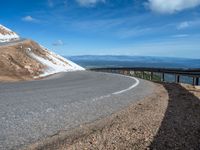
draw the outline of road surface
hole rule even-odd
[[[84,71],[77,72],[61,73],[40,81],[34,81],[14,83],[0,83],[0,150],[18,149],[28,145],[46,137],[56,134],[59,130],[66,130],[77,126],[84,123],[90,122],[110,114],[119,110],[133,102],[139,100],[152,93],[154,88],[154,84],[147,81],[139,80],[125,76],[113,74]]]

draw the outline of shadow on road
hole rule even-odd
[[[187,150],[191,149],[193,150],[197,149],[199,150],[200,148],[200,99],[181,86],[180,85],[172,84],[164,84],[164,86],[168,92],[169,96],[168,108],[167,109],[164,117],[158,132],[150,146],[150,149],[163,150],[170,149],[170,150],[174,149]]]

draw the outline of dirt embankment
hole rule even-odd
[[[5,81],[13,81],[26,80],[30,80],[34,79],[35,76],[39,75],[44,67],[44,66],[29,56],[30,51],[40,56],[43,55],[45,56],[45,51],[36,43],[30,40],[27,40],[21,43],[9,46],[0,46],[0,82]]]
[[[16,34],[14,32],[6,30],[6,29],[0,26],[0,34],[5,35],[9,35]]]
[[[94,150],[101,149],[99,150],[114,149],[122,150],[128,149],[133,150],[151,149],[164,150],[179,149],[183,150],[194,149],[199,149],[200,147],[200,91],[190,86],[183,86],[175,84],[169,84],[158,84],[154,94],[132,105],[125,109],[106,118],[87,125],[83,125],[77,129],[72,130],[69,132],[63,131],[42,142],[41,141],[29,147],[29,149],[56,149],[63,150],[67,149],[72,150],[89,149]]]

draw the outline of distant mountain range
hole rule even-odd
[[[200,68],[200,59],[177,58],[169,57],[162,57],[142,56],[133,56],[115,55],[84,55],[80,56],[73,56],[65,57],[86,68],[105,67],[152,67],[171,68],[185,68],[183,69],[192,68]]]

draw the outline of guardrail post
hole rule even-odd
[[[153,72],[150,72],[150,80],[153,80]]]
[[[128,75],[128,71],[126,69],[124,72],[124,75]]]
[[[128,74],[130,77],[131,75],[131,71],[129,69]]]
[[[161,81],[164,82],[165,80],[165,73],[162,73],[162,77]]]
[[[123,71],[123,75],[125,75],[126,71],[124,69]]]
[[[180,75],[177,75],[176,73],[176,83],[179,83],[180,81]]]
[[[192,77],[192,81],[193,79],[192,84],[194,87],[195,83],[195,77]]]
[[[196,83],[194,84],[199,85],[199,77],[196,77]]]
[[[144,80],[144,71],[142,71],[142,77]]]

